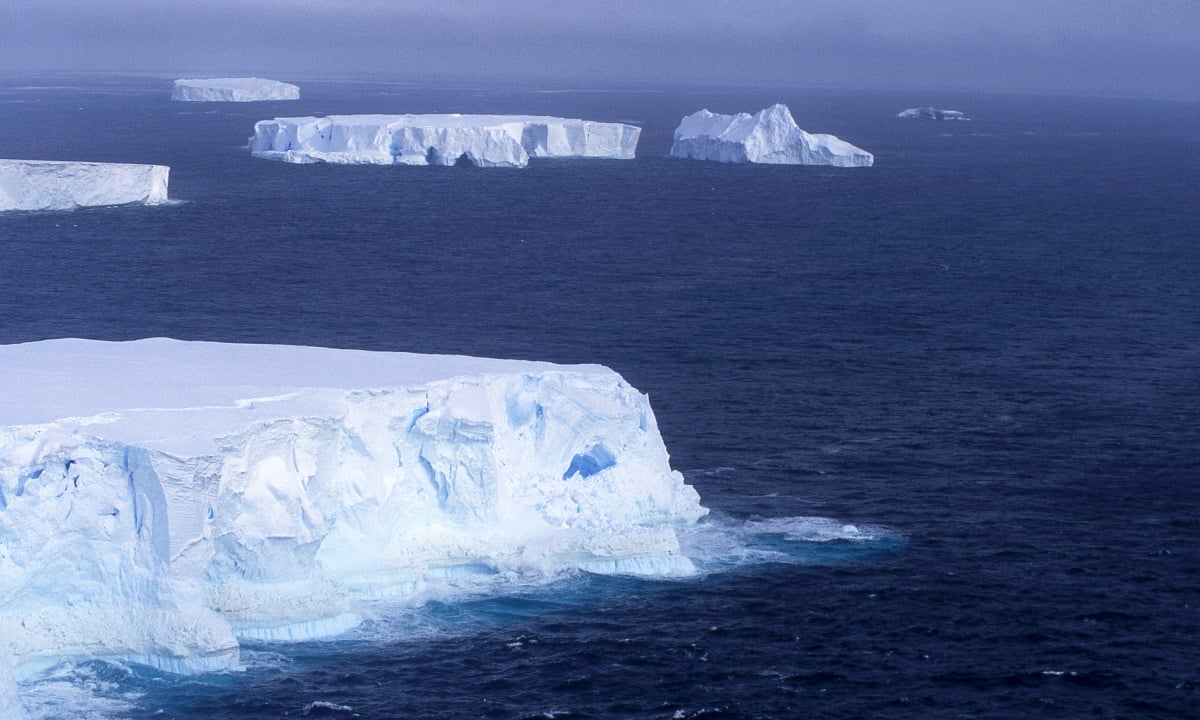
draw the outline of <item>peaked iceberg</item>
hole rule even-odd
[[[238,666],[238,638],[296,639],[340,632],[356,624],[355,599],[422,593],[446,577],[510,573],[550,573],[576,568],[607,573],[687,575],[695,568],[681,552],[675,530],[707,514],[694,490],[672,469],[647,398],[603,366],[278,346],[187,342],[159,338],[125,343],[67,339],[0,346],[6,389],[0,396],[0,708],[4,700],[6,658],[20,676],[63,659],[113,657],[184,673]]]
[[[464,162],[479,167],[524,167],[531,158],[590,158],[633,159],[641,129],[632,125],[540,116],[472,115],[444,114],[436,115],[337,115],[325,117],[295,117],[258,121],[248,146],[255,157],[298,163],[324,162],[350,164],[417,165],[453,165]]]
[[[251,77],[243,78],[179,79],[174,82],[170,99],[176,101],[199,101],[242,102],[299,99],[299,88],[295,85],[272,80]]]
[[[0,159],[0,211],[26,210],[62,210],[80,207],[131,204],[159,204],[167,201],[169,168],[161,165]]]
[[[746,113],[731,115],[716,114],[704,109],[685,117],[675,131],[671,155],[678,158],[716,161],[730,163],[746,163],[824,165],[843,167],[864,167],[873,165],[873,155],[832,135],[808,133],[798,127],[786,105],[776,104],[753,115]]]

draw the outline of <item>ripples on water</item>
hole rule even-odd
[[[651,581],[572,574],[544,582],[498,582],[485,594],[447,595],[419,607],[371,605],[365,625],[335,642],[250,645],[244,673],[183,679],[94,662],[65,668],[25,689],[34,713],[55,717],[836,718],[1192,717],[1200,705],[1197,604],[1200,593],[1200,381],[1199,110],[1196,105],[1008,97],[864,95],[833,93],[548,93],[312,83],[297,104],[193,110],[166,102],[169,80],[134,79],[85,93],[0,87],[0,156],[169,163],[175,207],[103,209],[0,217],[0,342],[71,336],[274,342],[606,363],[649,394],[672,457],[715,515],[681,537],[703,572],[691,580]],[[255,120],[273,115],[340,112],[540,112],[642,122],[638,161],[536,163],[521,172],[309,166],[251,161],[242,146]],[[723,166],[664,159],[675,122],[702,105],[719,112],[755,109],[784,100],[806,130],[833,132],[877,154],[872,170]],[[916,124],[894,120],[896,110],[927,102],[968,111],[972,123]]]

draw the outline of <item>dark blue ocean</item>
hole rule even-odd
[[[656,581],[581,575],[401,608],[376,607],[360,629],[334,641],[248,645],[244,672],[184,678],[98,662],[66,667],[24,689],[31,712],[49,717],[220,718],[1200,718],[1200,104],[1027,96],[774,90],[434,86],[378,81],[303,82],[300,102],[236,104],[170,103],[170,77],[9,77],[0,81],[0,157],[169,164],[172,205],[0,215],[0,343],[69,336],[110,339],[156,336],[605,363],[649,395],[673,461],[713,513],[691,537],[706,571],[694,580]],[[466,112],[549,114],[636,123],[643,128],[636,161],[534,161],[524,170],[290,165],[250,158],[245,146],[255,121],[288,114]],[[871,169],[718,165],[667,158],[674,126],[693,110],[753,111],[784,101],[805,130],[833,133],[876,154]],[[902,121],[897,111],[925,104],[965,111],[972,122]],[[824,539],[823,523],[863,528],[870,540]]]

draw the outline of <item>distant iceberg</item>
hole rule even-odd
[[[299,99],[299,88],[295,85],[272,80],[251,77],[241,78],[181,79],[175,80],[171,95],[171,100],[182,101],[248,102],[255,101],[290,100]]]
[[[962,121],[970,120],[961,111],[941,109],[930,107],[920,107],[918,108],[911,108],[901,111],[897,116],[898,118],[911,119],[953,120]]]
[[[633,159],[641,129],[632,125],[542,116],[436,114],[432,115],[347,115],[283,118],[259,121],[248,145],[253,156],[296,163],[321,162],[351,164],[414,165],[451,165],[466,163],[479,167],[525,167],[530,158],[590,158]]]
[[[0,159],[0,211],[31,210],[62,210],[80,207],[131,204],[154,204],[167,202],[169,167],[160,165]]]
[[[824,165],[843,167],[865,167],[873,165],[873,155],[832,135],[808,133],[798,127],[786,105],[776,104],[753,115],[746,113],[731,115],[716,114],[705,109],[683,118],[675,132],[671,155],[677,158],[707,160],[730,163],[746,163]]]
[[[301,639],[345,631],[359,621],[352,600],[393,595],[416,596],[434,583],[480,575],[552,573],[577,567],[591,572],[678,576],[696,572],[675,534],[707,513],[694,489],[672,469],[648,399],[604,366],[298,347],[153,340],[116,342],[64,339],[0,346],[5,388],[0,399],[0,716],[12,702],[12,681],[65,659],[114,658],[184,673],[238,667],[240,638]]]

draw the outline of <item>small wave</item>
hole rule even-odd
[[[348,713],[353,713],[353,707],[325,701],[315,701],[308,704],[302,711],[303,716],[325,717]]]

